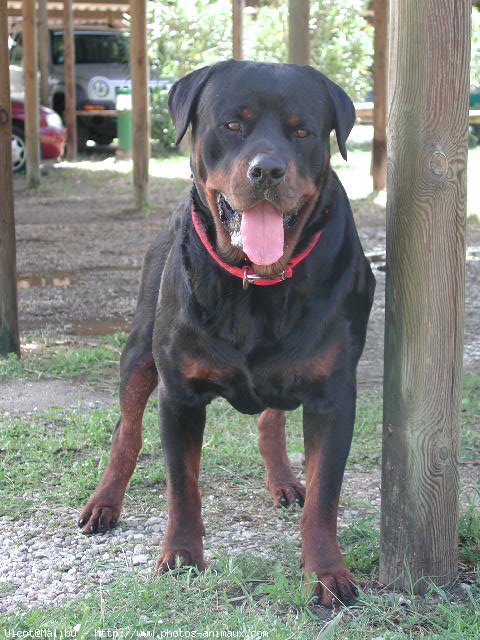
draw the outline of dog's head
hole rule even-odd
[[[345,143],[356,117],[353,104],[343,90],[312,67],[229,61],[195,71],[173,85],[169,97],[169,109],[176,131],[178,144],[192,123],[192,142],[191,165],[199,195],[211,214],[215,225],[218,250],[228,259],[239,262],[247,257],[254,264],[256,273],[267,275],[281,271],[292,256],[301,233],[320,195],[329,165],[330,152],[329,137],[331,130],[335,130],[340,152],[346,158]]]

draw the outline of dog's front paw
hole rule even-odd
[[[156,563],[156,569],[158,574],[163,574],[173,570],[179,567],[195,567],[201,571],[205,570],[207,565],[204,560],[202,549],[168,548],[164,548]]]
[[[119,519],[121,508],[121,504],[110,496],[103,496],[99,495],[98,497],[94,494],[90,499],[83,509],[77,522],[83,534],[90,535],[100,533],[104,533],[109,530],[114,528],[117,524]]]
[[[267,480],[267,489],[272,497],[274,506],[278,508],[287,507],[294,504],[297,504],[302,507],[304,504],[306,492],[305,487],[293,475],[283,480],[279,479],[271,480]]]
[[[352,605],[358,596],[358,591],[351,574],[345,567],[341,570],[337,571],[330,571],[318,570],[309,572],[305,572],[305,580],[307,588],[313,585],[313,595],[317,604],[324,606],[330,607],[337,603],[346,606]]]

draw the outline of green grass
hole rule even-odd
[[[55,343],[51,344],[46,340],[38,340],[28,339],[24,342],[28,347],[22,347],[22,355],[20,359],[11,353],[7,358],[0,358],[0,382],[5,379],[20,378],[33,380],[44,379],[76,379],[94,386],[105,386],[105,379],[110,385],[110,380],[118,377],[120,354],[127,337],[123,332],[115,335],[99,339],[97,346],[88,346],[71,344],[67,345]]]
[[[461,516],[459,525],[460,547],[460,562],[464,563],[467,567],[475,567],[480,569],[480,481],[479,481],[475,492],[472,498],[470,498],[467,510]]]
[[[361,584],[360,601],[352,608],[331,613],[313,605],[302,585],[297,546],[287,539],[274,540],[269,558],[243,553],[234,559],[218,554],[205,574],[197,576],[193,570],[176,576],[142,577],[134,569],[117,575],[112,584],[86,588],[83,598],[58,606],[0,616],[0,628],[13,628],[19,632],[34,629],[77,629],[77,638],[95,638],[95,629],[161,633],[168,630],[233,631],[253,635],[257,631],[268,631],[270,638],[334,638],[341,640],[420,638],[468,639],[480,638],[480,585],[473,572],[480,564],[480,484],[460,520],[460,559],[463,572],[474,581],[470,586],[449,593],[433,586],[425,597],[384,592],[376,582],[379,558],[379,537],[375,517],[361,517],[339,532],[339,538],[347,563]],[[91,494],[107,461],[111,433],[118,417],[116,408],[85,411],[52,409],[30,416],[0,417],[0,514],[11,521],[31,519],[39,513],[56,514],[55,523],[67,532],[73,530],[75,513]],[[211,527],[220,519],[223,525],[233,514],[222,500],[224,493],[248,510],[252,492],[263,485],[264,474],[258,449],[255,417],[241,415],[222,400],[209,406],[202,462],[202,488],[205,493],[215,493],[217,513],[209,515]],[[33,379],[54,377],[79,379],[95,386],[103,378],[114,384],[124,335],[99,340],[95,346],[42,344],[40,349],[25,352],[22,362],[12,358],[0,362],[1,378]],[[145,414],[143,448],[126,496],[127,511],[139,516],[165,510],[165,480],[157,425],[156,402],[151,400]],[[359,392],[356,429],[348,468],[361,467],[365,472],[379,466],[381,450],[381,390],[367,390]],[[463,391],[461,460],[470,461],[479,457],[480,374],[467,374]],[[303,451],[301,410],[289,414],[286,434],[290,453]],[[300,509],[289,509],[274,515],[287,526],[297,526]],[[370,512],[378,509],[370,504]]]
[[[303,587],[296,562],[286,557],[281,563],[248,556],[233,559],[220,558],[203,574],[199,575],[193,570],[159,578],[138,578],[133,572],[119,577],[107,588],[101,586],[85,594],[84,598],[61,606],[44,608],[7,617],[0,615],[0,624],[24,633],[32,629],[77,629],[77,638],[94,638],[96,629],[115,630],[120,633],[147,631],[157,633],[179,630],[201,633],[210,630],[244,632],[251,638],[255,632],[268,631],[268,638],[332,638],[357,640],[379,637],[392,640],[403,638],[431,638],[477,640],[480,633],[480,583],[466,590],[464,601],[452,602],[448,593],[432,586],[425,598],[390,593],[369,594],[362,591],[357,606],[339,612],[332,618],[319,608],[312,605]]]

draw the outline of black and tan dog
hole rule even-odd
[[[357,364],[363,349],[375,282],[359,242],[347,196],[330,165],[329,134],[334,128],[341,154],[346,157],[345,142],[356,118],[353,105],[343,90],[310,67],[229,61],[193,72],[173,86],[168,102],[179,142],[191,123],[193,186],[191,196],[172,218],[168,230],[154,241],[145,258],[134,326],[121,359],[121,417],[114,434],[111,456],[100,483],[80,515],[79,524],[85,534],[105,531],[117,524],[127,483],[134,469],[141,446],[141,425],[145,404],[158,383],[160,432],[167,470],[168,522],[157,567],[161,573],[175,566],[178,557],[183,564],[204,567],[201,503],[198,481],[206,404],[221,395],[242,413],[259,413],[259,443],[266,469],[267,486],[275,505],[305,504],[301,524],[304,575],[317,577],[316,592],[322,605],[331,603],[333,595],[346,604],[355,598],[355,589],[338,547],[336,537],[337,508],[346,459],[350,448],[355,413]],[[306,488],[295,478],[286,455],[284,411],[303,405]]]

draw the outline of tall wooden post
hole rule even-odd
[[[232,57],[236,60],[242,60],[243,56],[243,24],[244,0],[232,0]]]
[[[385,189],[386,185],[387,163],[386,134],[386,117],[387,103],[386,99],[387,87],[387,59],[388,0],[374,0],[374,54],[373,77],[373,92],[374,100],[373,123],[374,131],[372,153],[371,173],[373,180],[373,189],[377,191]]]
[[[11,115],[8,40],[7,7],[7,2],[0,2],[0,356],[4,356],[11,352],[20,354],[17,302],[15,233],[12,171],[11,138]]]
[[[288,59],[289,63],[301,65],[309,64],[310,53],[309,20],[309,0],[289,0],[289,13],[288,24],[289,32]]]
[[[38,70],[37,59],[37,33],[35,0],[24,0],[22,9],[23,13],[22,18],[23,71],[24,75],[25,109],[25,126],[24,124],[26,151],[26,180],[28,188],[37,188],[40,182],[40,171],[39,166],[40,162],[38,98],[38,85],[37,74]]]
[[[67,131],[67,159],[71,161],[76,161],[77,155],[76,103],[75,62],[74,33],[73,5],[72,0],[64,0],[64,31],[63,35],[64,43],[64,74],[65,96],[65,105],[64,118]]]
[[[47,0],[38,0],[38,56],[40,76],[40,104],[49,106],[48,68],[49,66],[49,52],[50,46],[48,28],[48,15]]]
[[[132,140],[133,180],[136,206],[140,208],[148,204],[148,178],[150,151],[149,128],[149,104],[148,81],[147,46],[146,23],[146,0],[130,0],[131,26],[130,53],[131,78],[132,82]]]
[[[471,0],[391,0],[389,24],[389,103],[386,308],[380,580],[401,587],[413,585],[420,594],[425,588],[424,575],[440,583],[449,583],[457,573],[458,476],[457,461],[464,319],[464,286],[467,150]]]

